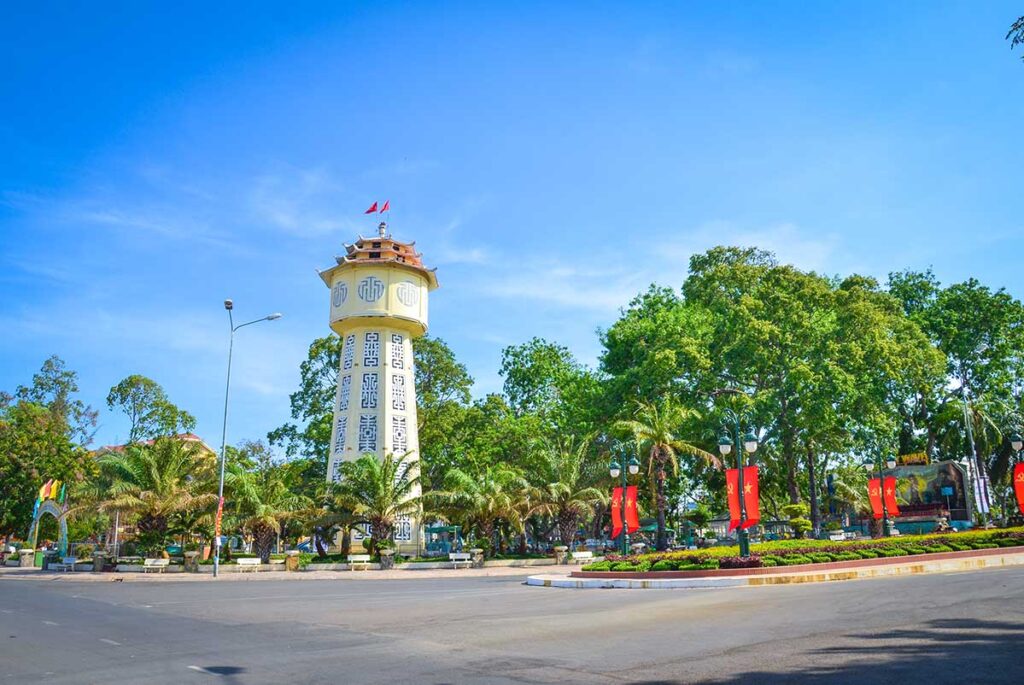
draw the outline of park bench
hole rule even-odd
[[[258,572],[261,561],[257,558],[242,557],[237,559],[236,563],[239,568],[239,571],[251,570],[255,572]]]
[[[64,557],[60,562],[52,562],[48,564],[48,568],[54,570],[60,570],[65,572],[70,571],[74,572],[74,565],[78,561],[76,557],[73,556]]]
[[[829,539],[832,541],[844,541],[846,538],[846,534],[841,531],[836,532],[829,533]]]
[[[465,564],[467,568],[472,566],[471,554],[459,552],[451,552],[448,556],[453,569],[458,569],[460,564]]]
[[[161,559],[163,558],[153,559],[148,558],[143,561],[142,571],[145,573],[153,569],[161,573],[170,565],[170,559]]]
[[[364,570],[368,570],[371,560],[371,556],[368,554],[351,554],[347,556],[347,562],[350,570],[355,570],[355,566],[362,566]]]
[[[580,551],[571,553],[571,560],[573,564],[591,563],[594,558],[594,553],[591,551]]]

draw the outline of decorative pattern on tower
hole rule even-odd
[[[434,271],[425,267],[414,243],[399,242],[390,235],[386,223],[378,225],[378,237],[360,238],[352,245],[345,244],[346,254],[336,258],[336,265],[319,273],[330,292],[330,326],[343,340],[332,428],[331,451],[327,471],[329,480],[340,480],[340,464],[370,453],[377,455],[409,453],[409,467],[415,475],[419,471],[418,439],[412,339],[426,333],[428,324],[428,294],[439,286]],[[414,551],[419,542],[419,522],[405,520],[397,527],[396,540],[401,546]],[[361,534],[353,533],[354,540],[361,540]]]

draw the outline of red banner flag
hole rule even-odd
[[[375,201],[369,209],[368,209],[364,212],[365,214],[376,213],[378,210],[378,205],[376,201]]]
[[[880,479],[875,478],[868,480],[868,489],[869,499],[873,513],[874,518],[879,519],[883,517],[882,504],[882,496]]]
[[[758,466],[746,466],[743,472],[743,500],[746,516],[746,520],[741,524],[741,529],[745,529],[755,525],[759,522],[759,493],[758,470]]]
[[[899,508],[896,499],[896,478],[892,476],[884,478],[884,494],[883,494],[886,510],[889,515],[894,517],[900,515]]]
[[[639,523],[637,503],[637,486],[628,486],[626,489],[626,507],[625,516],[627,533],[631,534],[635,532],[639,529]]]
[[[1014,466],[1013,473],[1013,481],[1014,489],[1019,509],[1022,514],[1024,514],[1024,463],[1019,463]]]
[[[386,200],[384,204],[381,206],[380,211],[381,213],[386,212],[390,210],[390,201]]]
[[[726,469],[727,494],[727,498],[730,515],[730,519],[728,531],[731,531],[739,525],[740,521],[740,510],[739,487],[738,483],[739,477],[739,471],[736,469]]]
[[[622,518],[622,503],[623,489],[620,487],[615,487],[612,494],[610,508],[611,506],[612,533],[611,538],[617,538],[621,533],[623,525]]]
[[[215,526],[215,538],[216,544],[218,544],[221,536],[221,526],[224,503],[224,498],[220,496],[216,513]]]

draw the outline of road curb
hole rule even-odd
[[[759,586],[852,580],[871,578],[977,570],[989,568],[1024,565],[1024,551],[1005,554],[930,560],[911,561],[901,564],[891,564],[839,570],[830,570],[750,576],[728,576],[654,579],[618,578],[581,578],[550,574],[536,575],[528,577],[525,584],[530,586],[575,589],[701,589],[746,586]]]

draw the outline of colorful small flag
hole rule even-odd
[[[369,209],[368,209],[363,213],[368,214],[379,212],[378,211],[378,203],[375,201]]]
[[[381,213],[386,212],[390,210],[390,201],[386,200],[384,204],[381,206],[380,211]]]

